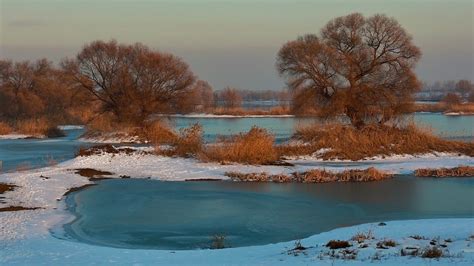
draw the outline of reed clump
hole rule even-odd
[[[201,158],[206,161],[211,161],[225,163],[230,162],[234,162],[248,164],[267,164],[278,160],[279,156],[278,152],[274,145],[274,137],[266,130],[255,126],[250,129],[249,132],[240,134],[226,139],[222,139],[219,143],[207,146],[202,154]]]
[[[474,143],[446,140],[439,138],[428,131],[419,129],[413,125],[408,125],[403,127],[399,127],[382,125],[368,125],[360,129],[355,128],[347,125],[334,124],[321,126],[317,125],[297,129],[294,139],[304,143],[304,145],[284,145],[279,148],[282,155],[310,155],[319,151],[325,150],[317,155],[323,159],[333,159],[356,160],[378,156],[382,157],[387,156],[401,154],[420,154],[436,152],[446,152],[459,153],[471,156],[474,156]]]
[[[322,169],[314,169],[304,172],[295,172],[287,175],[283,174],[272,175],[264,172],[260,173],[250,173],[228,172],[224,174],[235,181],[252,182],[267,182],[286,183],[290,182],[305,183],[316,183],[339,182],[362,182],[379,181],[391,178],[393,177],[393,175],[376,169],[372,167],[362,170],[356,169],[341,171],[343,172],[333,172]]]
[[[472,166],[457,166],[459,167],[449,168],[426,168],[416,169],[415,172],[415,176],[420,177],[434,177],[438,178],[447,177],[474,177],[474,167]]]

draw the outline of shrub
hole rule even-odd
[[[170,149],[163,150],[157,145],[156,149],[159,154],[179,156],[186,157],[198,156],[202,152],[203,148],[203,140],[202,136],[203,132],[202,126],[197,123],[190,127],[181,129],[178,136],[177,136],[172,144],[172,148]]]
[[[235,162],[249,164],[267,164],[278,160],[279,156],[274,144],[274,138],[267,130],[253,126],[248,133],[238,135],[222,141],[222,142],[206,148],[204,155],[206,160],[210,161],[227,162]]]
[[[211,249],[222,249],[226,247],[225,244],[225,242],[226,236],[221,234],[217,234],[212,237]]]
[[[443,251],[440,248],[436,247],[427,247],[427,248],[423,250],[422,257],[425,258],[439,258],[443,255]]]
[[[13,132],[13,128],[8,124],[4,122],[0,122],[0,135],[4,135],[9,134]]]
[[[154,144],[169,144],[175,142],[177,139],[177,134],[162,122],[158,121],[155,121],[145,126],[144,131],[145,138],[149,141]]]
[[[340,240],[330,240],[325,246],[330,248],[331,249],[338,249],[351,247],[350,243],[348,241]]]
[[[361,243],[367,240],[374,239],[373,233],[370,229],[367,233],[358,233],[351,238],[352,241],[358,241],[356,242]]]
[[[386,249],[390,247],[394,247],[398,244],[395,241],[391,240],[385,240],[377,242],[376,246],[378,247],[376,248],[382,249]]]
[[[48,128],[47,128],[45,133],[46,137],[50,138],[54,138],[63,137],[65,136],[65,132],[60,129],[56,126],[52,126]]]

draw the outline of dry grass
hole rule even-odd
[[[295,178],[301,182],[306,183],[313,183],[336,182],[360,182],[377,181],[387,179],[392,177],[392,175],[378,170],[372,167],[364,170],[355,169],[351,170],[347,170],[339,173],[335,173],[323,170],[317,169],[312,170],[299,174],[295,174]]]
[[[274,137],[266,130],[255,126],[247,133],[237,135],[227,139],[222,140],[221,143],[206,147],[201,157],[206,161],[212,161],[224,163],[231,162],[235,162],[247,164],[268,164],[276,161],[280,158],[277,150],[274,146]]]
[[[448,112],[452,112],[468,114],[474,114],[474,103],[466,103],[464,104],[452,105],[445,111]]]
[[[364,241],[374,239],[374,236],[372,231],[370,230],[366,233],[358,233],[351,238],[351,241],[357,241],[359,243],[363,243]]]
[[[168,144],[176,142],[178,138],[177,134],[167,125],[162,122],[158,121],[155,121],[145,126],[144,131],[144,135],[147,140],[154,144]]]
[[[277,175],[271,175],[264,172],[262,173],[250,173],[228,172],[225,175],[236,181],[253,182],[268,182],[285,183],[289,182],[310,183],[342,182],[363,182],[378,181],[390,178],[392,177],[392,175],[378,170],[374,168],[369,168],[364,170],[348,170],[338,173],[318,169],[314,169],[306,172],[299,173],[295,172],[290,175],[281,174]]]
[[[443,102],[439,102],[441,103],[431,104],[427,104],[419,103],[414,105],[413,111],[416,112],[453,112],[467,114],[474,114],[474,103],[451,104],[449,104]]]
[[[203,151],[203,131],[202,126],[198,124],[194,124],[193,126],[186,128],[181,129],[179,133],[172,138],[172,142],[170,148],[163,149],[163,147],[159,145],[155,146],[155,150],[157,154],[169,156],[194,157],[200,156]],[[170,134],[166,136],[171,136]]]
[[[13,128],[8,124],[4,122],[0,122],[0,135],[5,135],[9,134],[13,132]]]
[[[439,258],[443,255],[443,251],[440,248],[436,247],[427,247],[423,252],[421,256],[424,258]]]
[[[474,177],[474,167],[472,166],[458,166],[460,167],[450,168],[440,168],[436,169],[430,168],[424,168],[415,170],[415,176],[420,177]]]
[[[448,106],[444,103],[440,102],[440,103],[433,104],[419,103],[415,103],[413,107],[413,112],[443,112],[447,110]]]
[[[37,119],[31,119],[20,121],[18,121],[16,127],[18,132],[24,134],[37,136],[42,135],[46,135],[47,132],[50,127],[49,122],[44,118],[41,118]]]
[[[465,154],[470,156],[474,156],[474,143],[470,143],[454,141],[444,140],[434,135],[430,132],[421,130],[413,125],[409,125],[403,128],[394,127],[382,125],[377,126],[371,125],[365,127],[359,130],[350,126],[334,124],[335,125],[317,126],[312,126],[298,129],[294,137],[297,140],[303,141],[306,145],[284,145],[279,147],[281,155],[310,155],[322,149],[330,149],[319,155],[322,159],[338,159],[359,160],[370,157],[377,156],[388,156],[396,154],[420,154],[434,152],[452,152]]]

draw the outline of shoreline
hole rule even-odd
[[[112,173],[111,178],[121,178],[125,176],[135,178],[148,178],[156,180],[171,181],[202,180],[209,179],[230,180],[224,176],[226,171],[236,170],[248,172],[267,172],[277,174],[294,171],[296,169],[322,168],[337,171],[348,169],[366,168],[371,165],[400,174],[413,172],[415,167],[432,166],[456,166],[460,164],[474,164],[474,158],[465,156],[454,156],[450,155],[410,157],[362,161],[355,163],[318,161],[310,158],[294,160],[295,167],[281,166],[222,165],[215,163],[202,163],[192,159],[174,158],[138,153],[136,154],[103,154],[77,158],[49,167],[20,172],[0,174],[0,182],[18,186],[12,191],[8,191],[3,194],[5,203],[0,203],[0,207],[11,206],[22,206],[28,208],[38,207],[44,209],[0,213],[0,220],[5,221],[0,229],[0,246],[5,247],[0,250],[5,264],[14,263],[26,264],[38,260],[52,260],[51,254],[74,264],[81,264],[84,256],[104,254],[104,258],[96,257],[97,261],[120,257],[123,249],[93,246],[75,242],[61,240],[51,236],[51,230],[71,218],[72,214],[67,212],[64,199],[66,190],[95,183],[91,179],[77,174],[78,168],[91,168]],[[254,254],[256,261],[248,260],[249,264],[258,263],[262,260],[269,265],[289,262],[299,264],[306,264],[313,260],[314,256],[302,259],[304,256],[293,257],[283,253],[291,248],[292,242],[286,242],[268,245],[216,250],[175,251],[179,256],[169,251],[149,250],[127,250],[127,254],[137,254],[130,257],[129,261],[143,262],[139,254],[146,253],[149,260],[163,255],[163,263],[170,263],[174,261],[186,265],[186,255],[195,257],[198,264],[218,264],[228,262],[225,257],[250,252]],[[328,232],[315,235],[303,240],[302,243],[309,246],[322,236],[336,236],[342,231],[356,233],[359,229],[367,225],[358,225],[348,228],[341,228]],[[73,255],[74,260],[66,260],[64,253],[83,254],[78,257]],[[214,261],[203,260],[202,254],[213,257]],[[474,257],[468,257],[467,264],[474,262]],[[474,225],[474,218],[464,220]],[[321,261],[325,263],[330,259],[325,258]],[[415,258],[408,261],[420,261]],[[442,221],[447,219],[436,219]]]

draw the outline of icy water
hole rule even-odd
[[[73,158],[76,151],[82,146],[87,146],[88,144],[77,140],[84,131],[83,129],[76,129],[74,130],[65,130],[66,135],[65,137],[50,139],[26,139],[0,140],[0,160],[2,163],[2,167],[0,167],[0,171],[10,171],[19,168],[33,168],[42,167],[55,162],[60,162],[71,159]]]
[[[226,136],[247,131],[254,125],[268,129],[274,134],[277,142],[281,142],[287,140],[294,132],[296,127],[308,125],[319,121],[313,118],[295,118],[291,117],[275,118],[268,118],[179,118],[172,120],[177,129],[187,127],[193,124],[198,123],[203,126],[206,141],[213,141],[217,136],[221,135]],[[474,116],[448,116],[438,113],[417,113],[413,115],[413,119],[416,124],[431,130],[436,134],[445,138],[454,139],[465,141],[471,141],[474,137]]]
[[[231,247],[236,247],[267,244],[304,238],[314,234],[340,227],[363,223],[393,220],[451,217],[474,217],[474,208],[472,194],[474,187],[474,180],[461,178],[445,179],[424,179],[407,176],[399,176],[391,180],[365,183],[288,184],[261,183],[217,182],[171,182],[125,179],[100,181],[99,185],[71,194],[67,199],[68,209],[76,215],[76,220],[64,226],[66,237],[74,240],[91,244],[134,249],[198,249],[209,248],[212,242],[211,235],[226,235],[225,244]]]
[[[66,130],[67,137],[54,139],[0,140],[0,161],[2,161],[3,166],[0,171],[10,171],[19,168],[29,168],[42,167],[53,161],[60,162],[73,158],[75,153],[80,147],[91,145],[77,140],[84,130]],[[179,129],[199,122],[204,127],[204,136],[206,141],[213,141],[220,135],[230,135],[248,131],[254,125],[268,129],[275,135],[276,141],[280,143],[286,140],[293,134],[296,127],[306,125],[317,122],[314,118],[290,118],[175,118],[171,121],[174,126]],[[414,115],[414,121],[419,125],[432,128],[435,133],[445,138],[467,141],[472,141],[474,134],[474,116],[447,116],[435,113],[418,113]]]

